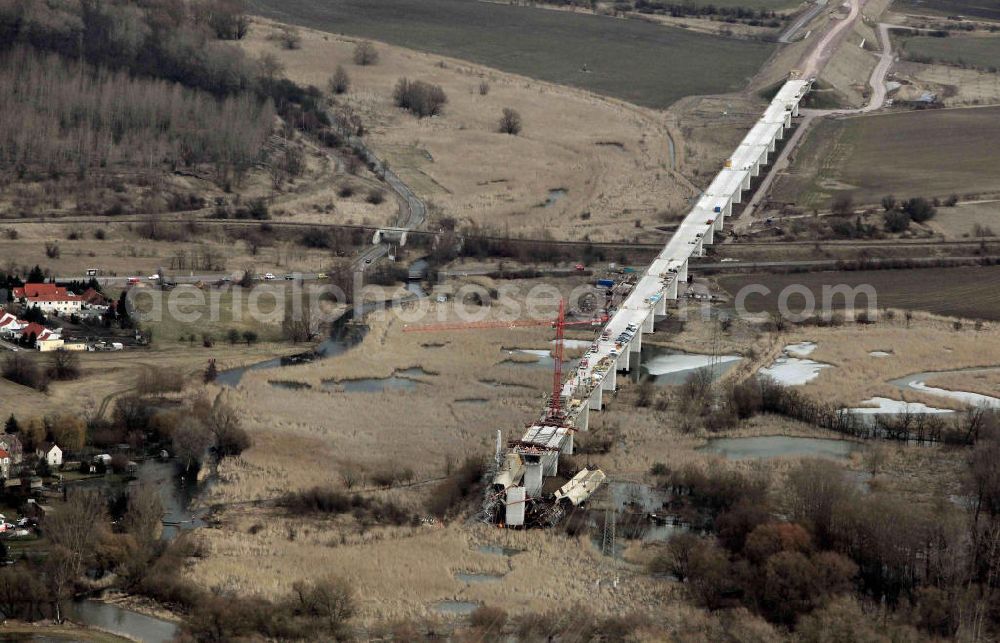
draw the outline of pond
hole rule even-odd
[[[434,606],[435,610],[441,613],[452,616],[468,616],[477,610],[480,606],[479,604],[467,601],[447,600],[439,602]]]
[[[543,208],[549,208],[553,206],[568,193],[568,190],[564,188],[549,189],[546,200],[542,205]]]
[[[697,450],[722,455],[728,459],[766,459],[778,457],[821,457],[837,459],[847,458],[853,453],[863,450],[863,446],[855,442],[833,439],[784,436],[758,436],[760,437],[710,439],[706,445]]]
[[[656,385],[680,385],[700,369],[711,368],[713,381],[718,379],[743,360],[740,355],[722,355],[715,357],[711,355],[693,354],[655,346],[642,346],[640,369],[633,369],[638,378],[649,377]]]
[[[532,355],[538,359],[531,361],[519,361],[511,359],[506,360],[500,363],[506,366],[511,366],[533,368],[544,368],[552,371],[555,360],[551,354],[550,349],[532,349],[515,348],[511,349],[504,349],[505,354],[512,356],[516,354],[527,355]],[[576,359],[563,359],[564,370],[568,371],[576,368],[580,360]]]
[[[481,552],[487,554],[504,556],[509,557],[513,556],[522,552],[523,550],[515,548],[498,545],[482,544],[484,545],[478,545],[476,549]]]
[[[103,629],[145,643],[163,643],[174,640],[180,632],[177,624],[172,622],[146,615],[96,600],[83,600],[65,604],[65,616],[71,621]]]
[[[367,378],[337,381],[333,380],[324,380],[324,387],[337,390],[342,390],[347,393],[378,393],[391,390],[412,390],[425,383],[413,378],[433,375],[418,367],[414,367],[394,372],[392,376],[384,378]]]

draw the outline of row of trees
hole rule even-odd
[[[246,93],[220,99],[167,82],[133,77],[124,71],[112,72],[50,54],[41,54],[24,46],[8,52],[0,58],[0,109],[8,115],[0,124],[0,165],[15,169],[20,176],[72,169],[81,178],[93,169],[115,166],[133,169],[206,165],[214,168],[219,180],[233,174],[237,180],[260,158],[262,146],[270,134],[274,117],[273,105]]]

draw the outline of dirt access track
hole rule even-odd
[[[325,88],[337,65],[344,65],[352,81],[347,95],[337,98],[359,111],[367,127],[366,141],[429,206],[431,229],[442,216],[529,236],[565,239],[619,240],[642,226],[652,226],[663,211],[683,211],[686,197],[695,193],[688,182],[670,167],[683,162],[683,150],[670,151],[671,133],[664,114],[575,89],[534,80],[444,57],[378,44],[379,64],[361,67],[351,63],[356,39],[303,29],[301,49],[285,50],[272,38],[278,26],[258,19],[242,46],[253,55],[268,53],[277,56],[291,79]],[[420,120],[392,105],[392,89],[400,77],[439,84],[449,98],[442,115]],[[504,107],[515,109],[522,116],[523,130],[517,137],[497,132],[498,122]]]

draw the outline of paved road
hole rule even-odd
[[[419,228],[426,222],[427,207],[406,184],[374,153],[360,137],[348,135],[348,142],[377,175],[382,176],[389,187],[396,195],[400,204],[400,208],[395,227],[409,231]],[[375,245],[370,249],[363,252],[351,262],[355,270],[364,270],[370,265],[375,263],[381,258],[388,255],[389,246],[385,243]],[[331,121],[336,123],[336,116],[328,112]]]
[[[828,0],[816,0],[813,6],[804,11],[778,38],[778,43],[791,43],[800,30],[820,13],[821,13],[828,3]]]
[[[797,128],[769,168],[734,226],[736,232],[744,232],[752,226],[754,213],[766,197],[777,175],[788,168],[790,156],[797,147],[806,133],[818,119],[836,115],[846,115],[870,113],[883,107],[887,97],[886,78],[895,59],[889,35],[889,29],[904,27],[879,22],[878,29],[882,50],[879,60],[869,79],[872,92],[866,105],[858,109],[816,110],[804,109],[800,111],[802,119]],[[833,27],[807,59],[807,76],[816,75],[835,50],[830,50],[830,43],[835,40],[839,43],[845,31],[860,14],[860,4],[862,0],[852,0],[852,9],[849,17]]]

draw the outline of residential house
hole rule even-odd
[[[10,456],[12,460],[12,464],[16,465],[22,463],[23,453],[23,445],[16,434],[0,434],[0,448],[7,452]]]
[[[55,313],[61,315],[67,315],[80,312],[84,301],[82,297],[68,292],[66,288],[52,284],[27,284],[22,287],[13,289],[13,297],[29,307],[37,306],[44,313]]]
[[[5,337],[12,337],[20,332],[23,327],[27,325],[27,322],[20,320],[14,315],[0,309],[0,336]]]
[[[0,477],[5,480],[9,478],[11,471],[12,459],[10,454],[5,449],[0,449]]]
[[[109,300],[102,294],[93,288],[88,288],[81,296],[83,300],[83,304],[85,308],[107,309],[109,305]]]
[[[36,454],[39,459],[44,461],[52,468],[61,466],[63,461],[63,454],[61,448],[54,443],[45,442],[36,449]]]
[[[40,324],[33,322],[27,324],[16,333],[17,339],[28,338],[33,338],[37,342],[42,342],[53,339],[59,339],[59,335],[53,331],[44,327]]]

